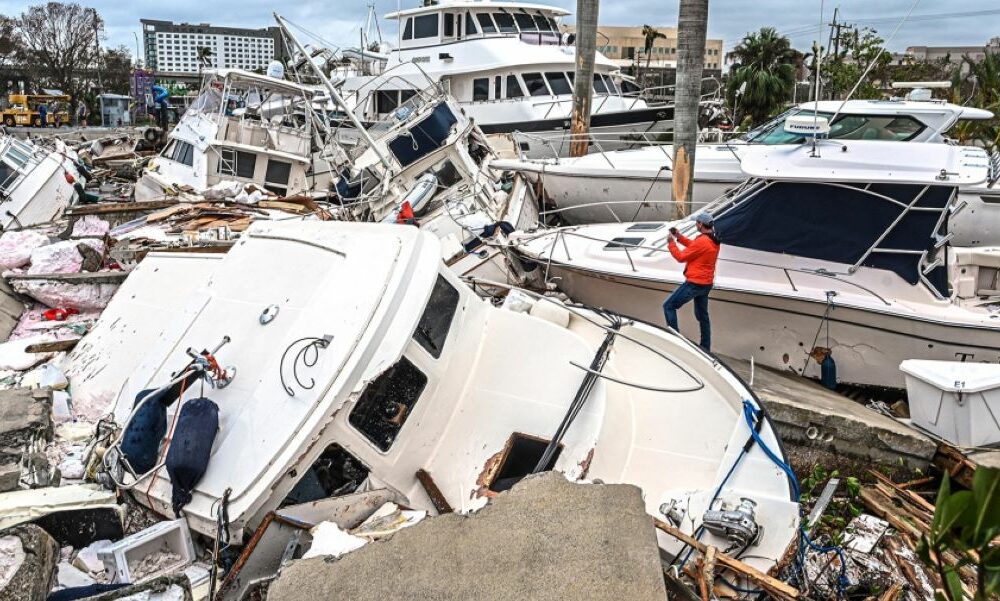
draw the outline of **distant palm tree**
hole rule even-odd
[[[214,54],[211,48],[202,46],[197,47],[197,60],[199,67],[199,79],[203,68],[212,66],[211,58]]]
[[[649,69],[651,54],[656,39],[665,39],[667,36],[649,25],[643,25],[642,30],[642,34],[645,39],[644,47],[646,56],[646,69]]]
[[[738,104],[740,109],[751,116],[753,123],[759,123],[771,116],[787,100],[795,82],[796,66],[806,58],[791,48],[789,39],[778,34],[774,28],[764,27],[758,32],[748,33],[732,52],[727,54],[727,59],[733,61],[727,88],[728,101],[732,105]]]

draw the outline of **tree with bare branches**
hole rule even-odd
[[[99,42],[104,29],[104,22],[95,9],[72,3],[49,2],[45,4],[32,6],[14,20],[13,30],[19,56],[35,79],[47,83],[73,97],[75,104],[82,96],[88,81],[80,75],[87,70],[96,68],[99,57]]]

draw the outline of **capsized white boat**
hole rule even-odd
[[[828,101],[804,103],[741,137],[724,143],[699,144],[695,156],[693,205],[698,209],[746,181],[748,176],[741,167],[742,156],[754,145],[796,145],[805,143],[808,137],[795,131],[786,131],[785,124],[789,117],[831,119],[829,139],[943,143],[947,142],[946,134],[958,121],[991,119],[994,115],[990,111],[938,101],[936,100],[872,100]],[[672,219],[672,145],[641,145],[634,148],[600,152],[574,158],[534,158],[505,159],[495,162],[497,168],[517,170],[544,189],[545,198],[556,208],[546,213],[570,224],[658,220]],[[1000,225],[984,233],[981,229],[983,219],[1000,222],[1000,205],[981,200],[979,193],[1000,195],[997,180],[1000,175],[999,168],[983,187],[968,191],[969,210],[951,223],[955,245],[1000,244]],[[976,148],[977,159],[985,163],[991,160],[985,151]],[[1000,152],[991,159],[1000,166]]]
[[[967,208],[956,198],[959,187],[982,183],[987,170],[970,148],[939,144],[904,144],[887,154],[885,143],[841,140],[821,143],[816,157],[810,146],[754,146],[743,157],[743,168],[752,178],[743,191],[702,209],[714,216],[722,244],[710,306],[714,351],[818,378],[818,362],[831,348],[840,382],[902,388],[904,383],[897,367],[904,358],[1000,362],[1000,247],[952,248],[946,223]],[[575,226],[523,234],[515,239],[520,254],[536,263],[539,277],[554,282],[573,299],[654,323],[664,323],[662,302],[683,280],[683,267],[666,251],[668,228],[675,224],[685,235],[694,236],[693,221],[673,223],[655,222]],[[680,313],[682,332],[695,337],[698,329],[689,304]]]
[[[191,384],[169,414],[203,396],[218,406],[218,427],[207,468],[181,512],[193,530],[215,537],[219,510],[225,510],[234,543],[281,503],[301,502],[375,488],[395,490],[413,507],[435,512],[442,499],[457,510],[474,510],[541,464],[574,479],[632,483],[643,489],[647,511],[718,547],[745,552],[747,561],[766,570],[798,536],[798,509],[785,471],[767,456],[764,447],[786,462],[774,429],[747,386],[727,368],[683,339],[656,327],[522,293],[512,293],[502,308],[482,299],[441,263],[437,237],[410,226],[324,222],[257,222],[223,259],[214,258],[211,269],[191,271],[202,282],[179,308],[157,300],[173,322],[152,324],[127,311],[113,311],[147,348],[123,385],[112,414],[119,425],[126,424],[138,393],[182,379],[192,357],[183,349],[216,349],[211,358],[226,368],[225,387]],[[124,471],[118,446],[103,455],[106,468],[138,501],[165,515],[171,515],[172,482],[163,468],[136,482]],[[144,276],[145,290],[132,289],[135,297],[156,296],[163,283]],[[426,470],[440,495],[437,505],[416,475]],[[682,552],[678,542],[664,535],[658,541],[668,556]],[[156,260],[198,261],[198,254]]]
[[[53,141],[55,148],[50,149],[5,133],[0,133],[0,230],[18,229],[48,222],[58,218],[74,202],[76,194],[74,183],[84,183],[75,164],[75,154],[59,138]]]

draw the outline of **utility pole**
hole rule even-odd
[[[698,122],[700,109],[701,85],[705,56],[709,0],[680,0],[678,23],[678,54],[675,93],[674,136],[672,169],[673,219],[680,219],[690,214],[692,209],[693,173],[699,130]]]
[[[589,146],[588,142],[593,93],[593,76],[596,51],[597,29],[599,9],[599,0],[577,0],[576,57],[573,104],[571,118],[571,133],[570,156],[582,156],[586,154]]]

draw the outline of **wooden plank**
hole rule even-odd
[[[6,277],[10,282],[22,281],[49,281],[79,284],[86,283],[122,283],[127,277],[129,273],[122,271],[109,271],[105,272],[65,273],[39,274],[13,274]]]
[[[75,347],[81,339],[79,337],[70,339],[46,342],[28,345],[25,349],[25,353],[44,353],[68,351]]]
[[[90,215],[100,215],[118,213],[125,213],[149,211],[154,211],[177,205],[180,201],[164,199],[163,200],[111,203],[100,203],[92,205],[83,205],[72,208],[66,211],[66,216],[70,217]]]
[[[453,509],[448,502],[434,481],[429,472],[421,468],[416,471],[416,477],[424,489],[439,514],[453,513]]]
[[[778,599],[789,600],[799,598],[799,591],[787,584],[762,572],[743,562],[722,553],[716,553],[716,563],[740,574],[765,590]],[[707,551],[707,545],[660,520],[653,518],[654,525],[662,531],[688,545],[704,555]]]

